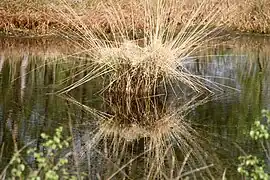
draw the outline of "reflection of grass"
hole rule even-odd
[[[201,170],[208,169],[211,165],[208,167],[204,159],[203,151],[197,138],[196,133],[190,126],[190,125],[183,120],[168,116],[161,119],[152,124],[152,127],[148,128],[141,127],[138,125],[134,124],[130,127],[126,126],[125,127],[113,124],[114,122],[102,124],[100,130],[93,138],[98,144],[103,141],[107,141],[101,149],[103,153],[120,167],[132,157],[136,157],[136,149],[140,151],[139,149],[144,149],[143,154],[143,160],[139,161],[134,160],[134,163],[137,163],[137,166],[142,166],[143,172],[135,172],[138,174],[145,174],[144,176],[151,179],[168,177],[173,178],[187,176],[197,172],[186,173],[198,168],[202,168]],[[94,147],[92,142],[87,142],[88,146],[87,150],[92,151]],[[199,173],[206,174],[211,171],[201,172]],[[141,143],[142,146],[136,145],[136,142]],[[132,150],[134,154],[127,152]],[[187,158],[184,162],[183,156]],[[126,168],[131,168],[130,165]],[[100,142],[98,143],[98,137]]]
[[[46,38],[47,39],[39,38],[8,38],[0,37],[0,45],[1,49],[0,51],[0,55],[6,57],[4,58],[9,58],[10,56],[15,57],[21,57],[23,53],[29,52],[34,56],[42,56],[44,57],[43,61],[47,58],[54,58],[63,56],[65,54],[70,53],[75,51],[73,47],[69,45],[67,41],[59,38],[50,38],[52,39]]]
[[[198,144],[196,143],[193,150],[189,150],[183,158],[183,162],[179,165],[177,156],[175,153],[175,144],[167,144],[157,143],[160,139],[159,135],[166,136],[165,133],[174,130],[164,130],[160,133],[154,133],[153,136],[147,136],[151,139],[145,139],[144,145],[150,145],[150,147],[145,147],[144,153],[136,152],[134,146],[134,142],[124,140],[115,136],[108,133],[101,143],[106,153],[98,152],[102,157],[108,160],[107,165],[105,163],[103,168],[106,172],[102,175],[98,173],[93,175],[88,173],[90,177],[111,179],[116,178],[120,179],[128,178],[132,178],[136,176],[145,179],[165,179],[175,179],[173,178],[181,179],[193,175],[198,172],[204,177],[206,175],[202,175],[202,171],[211,167],[213,165],[198,167],[196,170],[186,166],[190,159],[195,154],[193,151],[198,149]],[[51,137],[43,133],[41,135],[43,141],[42,146],[46,151],[42,151],[36,148],[29,148],[30,143],[14,153],[12,158],[9,163],[0,174],[0,179],[5,179],[10,177],[14,179],[18,178],[33,179],[84,179],[86,173],[81,171],[80,167],[75,163],[77,172],[73,172],[72,163],[69,159],[70,153],[64,153],[64,151],[69,145],[69,138],[62,137],[62,126],[56,130],[55,136]],[[27,148],[28,157],[34,157],[36,166],[30,161],[30,165],[28,164],[29,159],[22,158],[23,151]],[[180,123],[182,128],[187,128],[186,134],[190,130],[187,124]],[[91,146],[91,150],[99,151]],[[198,161],[195,161],[196,166],[199,166]],[[183,139],[182,139],[181,143],[188,141]],[[185,144],[181,144],[182,150],[184,150],[182,146],[186,146]],[[186,130],[181,129],[181,133]],[[137,171],[143,167],[142,171]],[[175,127],[176,124],[170,124]],[[189,138],[195,137],[194,135]],[[153,137],[156,141],[153,141]],[[111,132],[115,130],[110,130]],[[201,160],[197,157],[198,160]],[[74,159],[76,161],[75,156]]]
[[[184,26],[179,26],[177,21],[169,20],[175,11],[174,6],[176,1],[159,1],[142,1],[142,12],[144,16],[140,19],[136,18],[135,14],[131,14],[131,18],[126,18],[125,9],[118,4],[107,3],[102,5],[105,10],[104,16],[108,23],[109,34],[105,31],[94,26],[88,27],[77,13],[68,5],[65,10],[59,9],[68,28],[70,24],[76,28],[66,34],[72,42],[82,49],[89,58],[80,72],[90,69],[83,77],[62,90],[60,93],[67,93],[98,77],[103,79],[103,88],[100,93],[104,99],[104,112],[93,109],[71,98],[67,99],[91,112],[97,120],[93,123],[96,128],[92,131],[86,141],[87,152],[92,158],[94,150],[99,152],[108,160],[118,167],[110,172],[105,168],[101,168],[106,172],[105,179],[121,174],[132,177],[132,164],[136,163],[142,167],[142,174],[136,170],[136,174],[141,174],[144,179],[182,178],[182,176],[195,175],[197,171],[206,169],[206,176],[212,176],[206,161],[204,152],[195,130],[191,126],[185,119],[184,115],[190,108],[195,106],[193,102],[184,104],[180,111],[170,112],[167,106],[168,91],[176,92],[173,83],[177,82],[181,90],[188,89],[190,94],[211,92],[214,84],[199,76],[193,74],[185,67],[191,55],[213,38],[213,33],[217,30],[209,27],[216,18],[219,12],[216,7],[197,25],[192,24],[199,18],[206,4],[202,3],[198,8],[192,12],[189,20]],[[211,85],[206,86],[206,82]],[[137,28],[138,24],[142,27]],[[88,162],[92,164],[97,162]]]
[[[150,179],[161,178],[171,176],[171,178],[182,177],[189,171],[203,167],[207,170],[209,168],[204,160],[203,153],[194,131],[190,126],[190,125],[183,120],[179,119],[173,119],[176,117],[165,117],[153,123],[151,128],[146,129],[135,124],[130,127],[117,127],[113,124],[103,124],[100,130],[103,135],[100,140],[108,141],[108,144],[104,144],[104,150],[108,152],[107,156],[121,166],[121,160],[125,162],[129,159],[124,156],[129,156],[133,157],[136,155],[127,153],[121,154],[121,152],[127,152],[130,146],[134,148],[130,151],[135,151],[140,148],[145,150],[144,154],[144,158],[142,162],[134,161],[144,168],[144,172]],[[134,146],[134,142],[142,142],[141,147],[136,147],[136,143]],[[186,162],[182,158],[176,156],[187,156]],[[170,175],[169,171],[175,171]],[[90,145],[92,143],[86,142]],[[91,147],[87,150],[91,150]],[[203,174],[205,172],[199,172]]]
[[[138,176],[143,179],[168,178],[173,178],[191,176],[199,176],[210,177],[219,175],[222,173],[212,174],[212,170],[218,170],[218,166],[212,167],[215,162],[213,157],[208,155],[208,151],[203,148],[203,143],[202,139],[192,127],[190,123],[185,118],[185,113],[191,109],[205,102],[206,98],[194,104],[195,100],[188,103],[184,106],[175,110],[169,110],[168,107],[156,106],[150,110],[143,109],[144,116],[137,116],[137,119],[132,120],[133,117],[126,119],[128,115],[118,113],[118,111],[115,112],[111,109],[117,109],[119,105],[114,103],[110,104],[108,114],[104,113],[83,105],[73,99],[69,98],[67,99],[80,106],[93,115],[96,120],[90,120],[92,130],[86,130],[84,139],[86,146],[78,152],[88,155],[88,164],[93,164],[88,168],[92,171],[99,174],[103,178],[117,177],[121,179],[125,176],[132,178]],[[137,114],[137,109],[132,107],[131,114]],[[82,156],[83,162],[86,156]],[[102,163],[100,168],[98,163]],[[96,175],[90,173],[93,177]]]

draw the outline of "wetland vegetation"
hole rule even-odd
[[[248,41],[249,36],[242,39],[231,35],[223,35],[230,30],[250,32],[268,33],[268,2],[261,0],[256,3],[252,0],[226,1],[219,2],[214,0],[204,1],[152,0],[130,1],[56,1],[27,1],[17,0],[10,2],[4,0],[0,2],[1,31],[6,35],[33,36],[54,35],[43,39],[1,38],[0,66],[1,98],[0,138],[1,146],[0,160],[1,180],[7,177],[27,179],[35,178],[48,179],[223,179],[237,177],[241,178],[241,174],[237,174],[237,157],[246,153],[254,153],[259,156],[266,157],[255,149],[261,148],[250,142],[245,134],[249,132],[255,118],[260,115],[261,109],[269,107],[269,54],[265,38]],[[55,135],[50,136],[59,125],[63,127],[56,130]],[[71,136],[71,141],[62,137]],[[27,154],[23,149],[30,149]]]
[[[7,0],[2,0],[0,3],[0,31],[4,34],[19,36],[49,36],[58,32],[62,27],[63,18],[59,16],[59,12],[55,7],[61,9],[65,9],[65,5],[64,1],[43,0],[15,0],[11,1]],[[234,30],[242,32],[248,32],[269,34],[270,30],[270,11],[269,13],[270,5],[269,0],[226,0],[222,1],[214,0],[204,0],[206,5],[204,10],[200,14],[200,19],[206,17],[212,10],[212,8],[218,6],[223,14],[219,17],[221,21],[211,24],[214,26],[224,25],[228,31]],[[65,0],[82,19],[86,25],[96,26],[98,28],[108,28],[108,22],[104,17],[107,11],[102,4],[102,0]],[[199,7],[202,1],[198,0],[185,0],[177,2],[173,7],[177,13],[171,14],[171,18],[176,19],[180,24],[184,24],[188,22],[190,17],[194,10]],[[117,3],[125,9],[124,13],[127,18],[134,14],[133,18],[140,19],[144,15],[142,9],[143,0],[132,2],[125,0],[118,0]],[[140,27],[141,23],[137,26]],[[229,13],[227,12],[229,8]]]

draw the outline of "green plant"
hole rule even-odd
[[[63,129],[64,128],[60,127],[55,130],[55,135],[51,137],[42,132],[41,136],[44,141],[42,145],[45,149],[45,153],[37,150],[37,148],[30,148],[27,150],[27,154],[35,158],[36,163],[37,167],[33,169],[27,165],[25,161],[23,160],[20,152],[16,152],[12,158],[9,165],[12,167],[9,179],[25,179],[38,180],[40,179],[53,180],[64,179],[77,179],[77,177],[71,174],[67,170],[68,158],[64,156],[62,157],[57,157],[63,149],[69,147],[69,142],[71,138],[63,138],[62,133]]]
[[[238,168],[238,172],[246,177],[256,180],[260,180],[260,179],[264,180],[268,180],[269,176],[265,171],[264,168],[265,168],[265,164],[263,160],[260,160],[257,156],[249,155],[247,156],[240,156],[239,159],[241,162]]]
[[[239,157],[240,163],[237,169],[239,173],[248,178],[256,180],[262,179],[263,180],[268,180],[270,176],[269,175],[266,171],[265,168],[266,166],[264,161],[260,159],[256,156],[251,155],[247,155],[245,156],[241,156]],[[264,150],[266,156],[267,156],[268,160],[270,160],[269,156],[270,152],[270,146],[268,141],[269,137],[270,129],[270,112],[266,110],[262,110],[262,115],[260,119],[256,120],[253,125],[250,131],[250,137],[254,140],[259,142]],[[260,120],[263,119],[264,123]]]
[[[270,129],[269,124],[270,126],[270,115],[269,111],[265,110],[262,110],[262,118],[267,121],[266,122],[265,124],[262,124],[260,120],[256,120],[250,132],[250,135],[252,139],[257,140],[267,140],[269,137]]]

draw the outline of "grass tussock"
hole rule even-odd
[[[211,22],[215,21],[219,13],[218,8],[214,10],[197,25],[193,24],[194,20],[200,17],[200,12],[204,10],[205,4],[201,4],[201,6],[193,12],[189,22],[179,29],[178,21],[167,21],[170,17],[170,12],[175,13],[173,8],[176,1],[148,1],[146,0],[143,5],[144,7],[143,12],[145,15],[142,20],[136,21],[136,19],[125,19],[124,11],[120,5],[107,4],[103,4],[103,8],[109,12],[105,13],[111,34],[106,33],[103,29],[99,29],[95,26],[88,27],[81,18],[70,6],[65,6],[69,13],[61,11],[64,20],[66,18],[66,28],[70,24],[77,29],[72,31],[72,35],[67,34],[71,41],[80,48],[88,55],[90,64],[95,68],[79,81],[65,88],[62,93],[67,92],[91,80],[96,77],[102,76],[109,80],[102,92],[125,94],[125,100],[130,101],[132,96],[142,98],[155,95],[160,86],[165,90],[175,81],[183,83],[193,91],[197,92],[206,91],[211,91],[209,87],[204,84],[206,80],[189,72],[185,65],[188,64],[193,53],[200,50],[206,44],[213,39],[212,35],[217,29],[210,27]],[[134,24],[142,23],[143,29],[137,29]],[[130,29],[129,25],[130,21],[134,26]]]
[[[80,69],[83,74],[87,68],[92,67],[83,77],[60,92],[64,94],[98,77],[104,79],[102,91],[100,91],[105,103],[103,111],[99,111],[83,105],[76,101],[69,99],[74,103],[86,109],[96,117],[95,123],[96,127],[90,134],[86,141],[86,152],[90,153],[96,150],[118,167],[105,179],[110,179],[124,170],[131,168],[133,162],[141,162],[143,169],[143,179],[167,178],[165,177],[178,178],[196,173],[192,170],[199,168],[208,169],[204,156],[204,152],[199,141],[197,141],[198,136],[195,130],[185,120],[184,115],[195,104],[187,103],[178,110],[174,111],[168,110],[167,98],[169,90],[175,91],[174,82],[180,83],[180,88],[187,89],[193,93],[212,92],[212,87],[216,87],[214,83],[209,82],[208,80],[189,72],[186,66],[190,61],[190,56],[214,38],[213,34],[218,30],[209,26],[215,21],[220,12],[218,7],[214,8],[203,20],[200,15],[206,6],[204,2],[190,13],[189,21],[183,26],[179,26],[178,22],[170,17],[176,12],[175,6],[178,1],[172,0],[168,1],[162,0],[155,1],[145,0],[140,6],[144,15],[141,19],[136,18],[131,10],[130,18],[126,18],[126,10],[119,4],[111,1],[100,5],[106,10],[103,15],[108,25],[106,29],[97,27],[95,24],[88,26],[83,19],[72,7],[66,6],[65,10],[57,9],[62,16],[64,29],[73,26],[65,35],[88,56],[85,69]],[[200,24],[193,24],[200,19]],[[211,173],[207,170],[207,174],[211,177]],[[136,144],[142,142],[142,147]]]

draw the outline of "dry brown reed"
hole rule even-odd
[[[59,13],[52,8],[53,7],[60,4],[60,8],[65,9],[64,5],[59,1],[52,1],[48,0],[44,1],[32,0],[28,1],[20,0],[8,1],[10,0],[4,0],[0,2],[0,30],[6,34],[21,35],[50,35],[61,28],[61,22],[64,20],[60,18]],[[199,17],[203,19],[208,13],[212,11],[212,7],[214,7],[218,4],[219,8],[224,12],[219,23],[213,23],[212,26],[218,26],[222,24],[226,26],[228,30],[236,30],[244,32],[269,33],[270,31],[270,14],[269,10],[270,4],[268,0],[239,0],[235,1],[231,0],[222,1],[214,0],[207,0],[205,10],[201,12]],[[97,27],[106,29],[108,27],[108,23],[104,17],[107,10],[104,9],[99,0],[93,1],[95,0],[70,1],[68,0],[76,12],[78,12],[86,25],[94,25]],[[197,0],[176,1],[175,7],[177,13],[171,14],[170,16],[181,24],[187,23],[192,12],[201,5],[201,1]],[[130,18],[133,13],[133,18],[140,19],[144,16],[141,5],[143,1],[131,1],[122,0],[117,2],[124,10],[124,18]],[[137,29],[141,26],[142,22],[137,24]],[[230,13],[226,13],[228,9],[230,9]],[[135,24],[129,24],[131,27]],[[193,23],[199,22],[198,20]]]
[[[0,2],[0,28],[5,34],[24,35],[43,35],[49,32],[49,27],[52,29],[54,28],[50,25],[57,23],[56,22],[51,15],[50,11],[45,7],[37,1],[27,2],[29,1],[18,1],[20,0],[11,1],[5,0]]]

